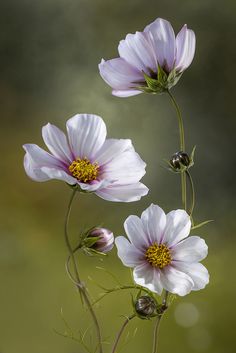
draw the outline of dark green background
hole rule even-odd
[[[107,59],[117,56],[117,44],[126,34],[141,30],[158,16],[171,20],[176,32],[186,23],[196,32],[197,48],[194,61],[173,91],[182,109],[185,123],[188,150],[197,145],[195,166],[192,172],[196,185],[197,199],[195,215],[196,220],[214,219],[216,221],[195,232],[206,239],[209,246],[209,256],[205,261],[212,278],[206,289],[176,300],[162,322],[159,352],[182,352],[235,353],[235,215],[234,211],[235,151],[235,44],[235,22],[236,4],[234,0],[221,1],[211,0],[115,0],[27,0],[0,0],[0,67],[1,153],[0,266],[0,353],[65,353],[84,352],[78,344],[54,333],[54,329],[63,332],[64,328],[60,313],[62,307],[64,315],[76,334],[79,327],[84,331],[90,324],[87,314],[81,308],[77,294],[65,273],[64,262],[67,254],[63,241],[63,219],[70,192],[69,188],[61,182],[35,183],[26,177],[22,164],[23,154],[22,143],[32,142],[42,146],[41,127],[49,121],[63,128],[67,119],[77,113],[89,112],[101,115],[107,124],[109,137],[131,138],[136,149],[147,163],[147,173],[143,180],[150,189],[150,194],[139,202],[127,204],[106,202],[93,195],[83,195],[76,201],[71,222],[71,230],[75,239],[82,227],[102,223],[116,234],[123,234],[123,222],[128,215],[141,213],[151,202],[157,203],[167,211],[181,207],[179,178],[162,167],[162,161],[178,149],[177,121],[167,96],[142,95],[124,100],[111,96],[109,87],[100,78],[97,67],[102,57]],[[106,266],[126,283],[130,281],[130,272],[120,264],[114,249],[112,254],[102,262],[96,258],[81,257],[81,271],[95,299],[101,291],[88,278],[110,287],[115,285],[109,276],[95,266]],[[129,292],[112,295],[99,306],[98,311],[106,340],[111,343],[124,315],[131,314],[131,298]],[[128,328],[129,336],[127,346],[120,345],[122,352],[151,352],[152,322],[135,320]]]

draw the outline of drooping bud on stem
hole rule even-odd
[[[185,169],[189,167],[191,162],[190,158],[189,158],[188,154],[182,151],[178,151],[180,152],[175,153],[170,160],[170,163],[173,169],[177,171],[180,171],[181,169]]]
[[[92,240],[94,239],[89,247],[89,248],[101,253],[106,253],[110,251],[113,247],[114,243],[114,237],[113,233],[109,230],[105,228],[95,228],[91,230],[86,240]]]
[[[134,306],[135,306],[135,310],[139,317],[140,316],[142,318],[149,318],[156,315],[157,311],[157,305],[154,299],[151,297],[147,295],[146,296],[142,296],[137,299]]]

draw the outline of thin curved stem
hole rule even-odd
[[[154,329],[154,333],[153,346],[152,353],[157,353],[158,343],[159,330],[161,321],[163,315],[161,314],[162,315],[158,315],[156,321]]]
[[[70,198],[66,214],[64,229],[65,242],[68,249],[73,266],[74,271],[75,279],[74,279],[69,270],[68,265],[68,261],[66,267],[71,279],[73,279],[73,282],[76,286],[80,292],[84,299],[85,304],[86,304],[91,315],[94,323],[97,335],[99,351],[99,353],[103,353],[102,342],[100,327],[95,313],[85,288],[82,282],[81,282],[78,270],[77,264],[75,259],[74,252],[69,239],[68,230],[69,221],[72,205],[75,195],[77,191],[75,190],[74,189]]]
[[[176,111],[177,116],[178,120],[179,131],[180,143],[180,151],[185,151],[185,138],[183,120],[182,115],[179,107],[174,97],[169,90],[167,92]],[[181,172],[181,183],[182,197],[182,201],[183,207],[186,211],[187,209],[187,201],[186,182],[186,176],[185,172]]]
[[[111,353],[115,353],[116,351],[116,347],[117,349],[118,344],[123,332],[124,332],[125,327],[128,325],[129,321],[133,319],[136,315],[134,314],[126,318],[119,331],[117,335],[114,343],[112,349]]]
[[[193,212],[195,204],[195,190],[193,180],[191,175],[189,171],[187,169],[186,174],[187,176],[190,184],[191,192],[191,198],[192,198],[191,202],[191,206],[189,212],[191,218],[193,218]]]

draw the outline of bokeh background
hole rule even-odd
[[[117,44],[126,34],[141,30],[158,16],[169,19],[177,32],[185,22],[197,33],[197,49],[194,61],[173,91],[183,111],[188,150],[197,144],[196,163],[192,172],[196,184],[197,200],[195,214],[196,222],[212,218],[216,221],[195,232],[205,238],[209,246],[209,257],[204,261],[211,275],[211,281],[205,290],[193,293],[175,301],[162,323],[159,352],[192,353],[198,352],[233,353],[236,345],[235,326],[235,249],[236,245],[234,204],[235,198],[235,79],[235,22],[236,4],[234,0],[125,0],[20,0],[0,0],[0,60],[1,64],[0,91],[1,129],[0,133],[1,157],[0,262],[0,353],[73,353],[85,351],[78,343],[58,335],[54,331],[64,332],[65,328],[61,315],[61,307],[65,319],[78,337],[78,327],[84,332],[88,327],[87,342],[94,338],[88,313],[82,311],[77,292],[65,274],[64,263],[67,254],[63,240],[63,220],[70,192],[69,188],[61,182],[36,183],[27,178],[22,167],[23,152],[22,143],[32,142],[43,146],[40,127],[50,121],[63,129],[67,119],[77,113],[89,112],[101,115],[107,124],[109,137],[131,138],[136,149],[147,163],[147,173],[143,180],[152,192],[139,202],[128,204],[106,202],[93,195],[81,195],[74,205],[71,222],[71,232],[74,241],[82,228],[102,223],[116,234],[123,234],[123,222],[128,215],[141,213],[151,202],[158,203],[167,211],[181,206],[179,178],[163,168],[163,158],[167,158],[178,149],[178,134],[176,116],[167,96],[142,95],[124,100],[111,96],[110,89],[99,76],[97,65],[103,57],[108,59],[117,56]],[[80,257],[81,271],[94,299],[101,293],[95,282],[111,287],[115,286],[113,279],[98,267],[106,267],[120,278],[124,284],[130,283],[130,271],[121,265],[114,250],[106,259]],[[107,342],[112,342],[124,316],[132,312],[130,292],[113,294],[102,301],[97,310]],[[151,352],[153,321],[134,320],[130,325],[119,348],[119,352]],[[106,353],[111,348],[106,344]]]

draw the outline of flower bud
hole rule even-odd
[[[153,298],[149,296],[140,296],[135,303],[135,309],[137,314],[144,318],[147,318],[152,316],[156,314],[157,305]]]
[[[182,168],[186,168],[190,166],[191,161],[187,153],[183,152],[184,151],[180,151],[176,153],[171,157],[170,163],[173,168],[174,169],[178,171],[182,169]]]
[[[96,242],[89,248],[93,249],[99,252],[106,253],[110,251],[113,247],[114,243],[114,237],[113,233],[109,230],[105,228],[95,228],[89,233],[88,237],[89,239],[93,238],[97,238]]]

